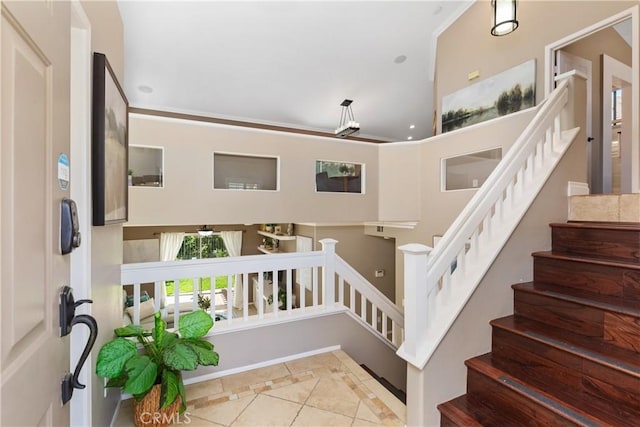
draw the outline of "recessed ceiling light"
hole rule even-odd
[[[394,59],[394,63],[399,64],[400,64],[406,61],[407,57],[406,55],[399,55]]]
[[[415,127],[414,123],[413,125],[412,123],[409,127],[409,129],[414,129]]]
[[[139,87],[138,85],[138,90],[143,93],[151,93],[153,92],[153,88],[149,86],[145,85],[140,85]]]
[[[411,136],[407,137],[407,140],[412,140],[413,138],[414,137]]]

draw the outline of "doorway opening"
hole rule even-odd
[[[587,83],[592,93],[591,113],[588,113],[587,126],[591,123],[591,134],[587,128],[587,151],[585,155],[589,173],[588,182],[591,193],[610,193],[614,191],[614,176],[617,160],[612,161],[612,149],[614,156],[620,154],[620,176],[619,191],[627,193],[640,193],[640,134],[639,125],[640,95],[638,90],[640,79],[639,73],[640,65],[638,39],[638,5],[555,42],[545,47],[545,94],[549,94],[554,87],[554,76],[562,72],[557,65],[562,62],[562,56],[566,54],[579,59],[578,65],[589,60],[593,67],[591,80]],[[611,121],[611,92],[613,87],[600,78],[604,73],[605,55],[614,58],[630,67],[632,73],[628,79],[626,103],[630,119],[625,122],[622,134],[621,150],[616,151],[617,133],[612,136]],[[582,74],[586,74],[579,66],[571,68],[577,70]]]

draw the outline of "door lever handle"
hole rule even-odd
[[[78,378],[83,366],[87,359],[96,341],[98,333],[98,329],[97,322],[94,317],[86,314],[75,315],[75,309],[80,305],[93,302],[88,299],[74,301],[72,289],[68,286],[64,286],[60,295],[60,303],[59,307],[60,315],[60,333],[61,337],[65,336],[71,333],[73,326],[77,324],[85,324],[89,329],[89,337],[73,373],[66,373],[62,381],[61,387],[62,397],[62,403],[66,404],[72,397],[74,389],[84,389],[86,386],[78,382]]]

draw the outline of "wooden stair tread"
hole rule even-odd
[[[591,414],[582,410],[587,408],[591,409],[587,403],[579,408],[564,401],[549,393],[527,383],[521,379],[517,378],[495,366],[492,359],[491,352],[465,361],[467,368],[472,369],[489,378],[507,388],[512,392],[522,396],[526,398],[538,406],[542,407],[549,411],[554,413],[567,420],[567,422],[582,426],[599,426],[608,423],[603,423],[601,419],[595,414],[601,412],[596,409]],[[608,420],[609,414],[597,414]]]
[[[611,267],[616,267],[636,270],[640,270],[640,264],[636,262],[630,261],[605,259],[603,258],[594,258],[583,255],[571,254],[563,252],[543,251],[533,252],[532,255],[534,257],[563,260],[575,262],[587,263],[592,264]]]
[[[509,331],[526,337],[603,365],[640,379],[640,354],[604,343],[600,340],[573,333],[564,329],[556,328],[527,318],[515,316],[509,316],[493,320],[489,323],[494,327]]]
[[[565,223],[551,223],[549,227],[554,228],[594,229],[604,230],[611,230],[640,231],[640,223],[600,222],[572,221]]]
[[[512,285],[513,291],[522,291],[536,294],[586,306],[602,310],[640,318],[640,301],[634,301],[628,299],[587,292],[577,289],[536,282],[526,282]]]
[[[442,416],[447,418],[450,422],[444,425],[466,426],[470,427],[481,426],[486,425],[478,420],[477,411],[468,400],[467,395],[463,395],[439,405],[436,408],[441,412]]]

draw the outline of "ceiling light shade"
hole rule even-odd
[[[352,100],[346,99],[340,104],[342,106],[341,117],[340,122],[338,127],[335,131],[335,136],[339,138],[345,138],[348,136],[355,136],[359,133],[360,129],[359,123],[355,122],[353,114],[351,107]]]
[[[212,235],[214,231],[211,229],[209,229],[207,225],[204,225],[197,231],[198,235],[204,237],[210,236]]]
[[[519,24],[517,17],[517,0],[491,0],[492,10],[492,23],[491,34],[494,36],[502,36],[510,33],[517,29]]]

